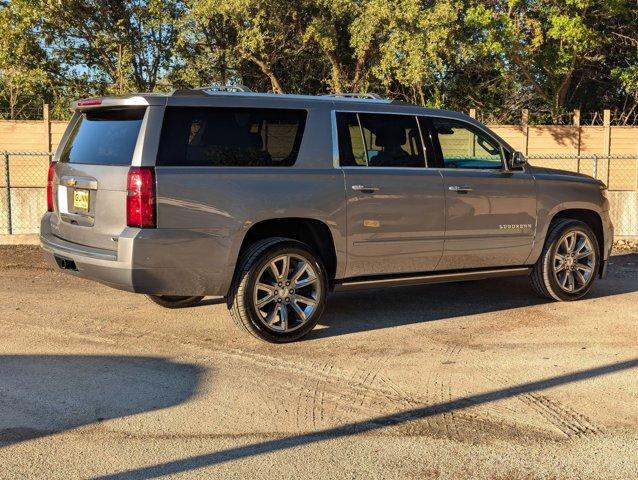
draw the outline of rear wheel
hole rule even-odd
[[[179,308],[183,308],[195,306],[197,304],[205,297],[201,296],[180,296],[158,295],[147,295],[147,298],[153,302],[163,307],[172,309]]]
[[[249,248],[243,256],[228,298],[229,310],[236,324],[260,339],[276,343],[283,343],[297,340],[309,333],[317,323],[325,306],[327,291],[327,281],[324,267],[320,258],[306,245],[300,242],[284,238],[271,238],[257,242]]]
[[[575,300],[581,298],[588,293],[592,286],[599,266],[599,250],[597,238],[589,226],[581,221],[567,219],[560,219],[552,224],[541,256],[533,268],[530,278],[533,288],[539,295],[553,300],[566,301]]]

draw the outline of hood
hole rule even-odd
[[[545,178],[557,180],[576,181],[593,184],[604,185],[603,182],[585,174],[571,171],[528,165],[533,175],[537,178]]]

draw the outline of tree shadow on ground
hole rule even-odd
[[[171,475],[219,464],[316,443],[365,433],[459,410],[533,392],[537,392],[563,385],[638,367],[638,358],[627,360],[571,373],[464,397],[446,402],[416,408],[314,432],[265,441],[145,467],[98,477],[103,480],[148,479]]]
[[[200,368],[194,365],[174,362],[163,358],[128,356],[60,355],[0,355],[0,448],[15,443],[56,433],[92,423],[169,407],[182,403],[192,397],[199,383],[202,372]]]

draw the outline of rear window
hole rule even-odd
[[[168,107],[165,112],[157,161],[157,165],[166,166],[292,166],[296,161],[304,130],[307,112],[303,110],[237,108],[216,108]]]
[[[100,109],[83,112],[74,127],[60,156],[60,162],[101,165],[130,165],[144,114],[146,108],[118,108],[114,109]]]

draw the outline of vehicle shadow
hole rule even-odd
[[[320,323],[324,328],[315,329],[305,340],[310,340],[359,332],[465,316],[513,309],[548,303],[549,300],[538,297],[533,291],[526,276],[406,287],[398,287],[347,292],[337,292],[332,294]],[[602,280],[598,279],[587,298],[603,297],[638,291],[638,253],[612,256],[608,271],[608,277]]]
[[[20,442],[64,431],[87,424],[168,407],[182,403],[191,398],[200,382],[202,372],[198,366],[154,357],[79,355],[0,355],[0,448]]]
[[[264,441],[153,465],[96,477],[102,480],[124,480],[157,478],[168,475],[172,475],[256,456],[350,436],[399,425],[429,417],[435,416],[530,393],[542,391],[559,386],[638,367],[638,357],[623,361],[511,386],[435,404],[427,405],[386,415],[313,432]]]

